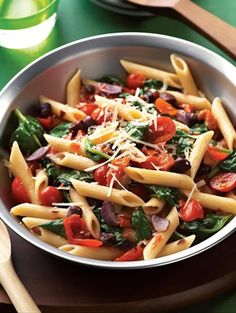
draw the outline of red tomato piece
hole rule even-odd
[[[175,134],[176,132],[176,127],[174,123],[171,118],[167,117],[157,117],[155,123],[153,120],[149,128],[149,130],[152,138],[151,139],[152,142],[155,143],[161,143],[169,141]]]
[[[197,118],[200,120],[204,120],[206,125],[208,129],[213,130],[217,130],[218,128],[218,124],[214,116],[210,110],[204,109],[205,110],[201,110],[198,114]]]
[[[12,195],[14,199],[17,203],[23,203],[27,202],[30,203],[31,201],[28,193],[23,184],[21,178],[16,176],[13,181],[11,185],[11,189]]]
[[[145,75],[141,73],[135,72],[136,73],[132,73],[128,75],[126,80],[128,88],[135,89],[139,87],[142,87],[146,79],[147,79]]]
[[[48,186],[42,190],[39,195],[40,200],[42,204],[43,205],[47,206],[51,206],[53,202],[54,203],[59,203],[63,201],[63,198],[61,192],[56,187],[52,186]]]
[[[143,255],[143,248],[139,245],[140,246],[136,246],[136,247],[129,250],[125,253],[119,257],[114,260],[117,261],[134,261],[141,260]]]
[[[122,157],[124,158],[115,159],[111,161],[112,164],[119,167],[122,171],[123,170],[128,166],[129,166],[130,158],[128,157]]]
[[[42,126],[47,130],[49,130],[54,126],[54,122],[52,116],[49,116],[45,118],[37,117],[37,119]]]
[[[211,156],[216,160],[222,161],[226,159],[229,155],[229,153],[222,151],[220,148],[212,146],[208,146],[207,151],[210,155]]]
[[[203,219],[204,217],[204,210],[202,206],[199,201],[195,199],[191,199],[187,204],[187,206],[185,202],[184,204],[180,209],[179,214],[180,212],[180,216],[183,221],[189,222],[193,221],[197,219]]]
[[[228,172],[224,172],[226,173],[221,173],[213,177],[210,182],[210,186],[215,190],[221,192],[229,192],[236,188],[236,173]]]
[[[107,184],[107,174],[109,170],[109,168],[107,164],[103,165],[95,170],[93,174],[94,178],[94,180],[100,184],[101,185],[106,186]]]
[[[147,156],[147,157],[146,161],[139,164],[140,167],[143,168],[153,170],[155,170],[157,166],[159,168],[162,170],[167,171],[174,163],[175,162],[174,159],[171,154],[165,153],[159,153],[161,154],[151,156]]]
[[[91,117],[91,115],[95,109],[99,108],[98,107],[95,103],[85,103],[87,104],[83,104],[79,109],[85,113],[86,115],[90,115]]]
[[[164,100],[160,98],[157,98],[155,101],[155,106],[160,113],[163,114],[168,114],[173,116],[177,114],[177,111],[171,104]]]
[[[112,114],[110,111],[107,115],[105,112],[105,109],[97,108],[92,112],[91,117],[98,123],[96,124],[100,125],[104,122],[108,122],[112,120]]]

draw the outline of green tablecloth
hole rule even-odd
[[[123,15],[103,9],[88,0],[60,0],[58,14],[58,18],[56,26],[47,41],[36,48],[23,50],[20,51],[0,48],[0,89],[21,69],[35,59],[47,52],[57,47],[75,40],[86,37],[101,34],[115,32],[124,32],[133,31],[148,32],[164,34],[181,38],[197,43],[220,54],[232,63],[236,65],[236,61],[232,59],[224,53],[213,44],[185,24],[177,20],[163,16],[141,17]],[[195,0],[194,2],[236,27],[236,0]],[[231,292],[231,294],[224,295],[207,303],[200,304],[190,308],[185,311],[190,313],[203,311],[211,313],[230,312],[235,312],[236,302],[236,292]],[[186,274],[191,275],[191,273]]]

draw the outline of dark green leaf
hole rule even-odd
[[[195,140],[195,138],[186,132],[181,130],[177,130],[175,136],[174,135],[170,141],[168,141],[168,144],[172,144],[176,145],[176,149],[175,154],[178,156],[182,156],[186,150],[186,149],[190,148],[191,149]]]
[[[86,153],[89,158],[96,162],[100,162],[103,158],[108,159],[110,158],[110,156],[96,149],[96,147],[87,137],[85,141],[85,146],[84,148]]]
[[[93,180],[92,176],[91,174],[84,171],[66,169],[64,168],[51,163],[50,159],[46,158],[45,158],[40,162],[45,169],[49,177],[50,181],[53,185],[58,185],[63,184],[66,186],[70,185],[70,179],[73,178],[82,181],[88,182],[92,182]]]
[[[38,149],[38,148],[42,146],[42,143],[45,143],[45,140],[43,136],[44,132],[44,130],[40,123],[34,117],[30,116],[24,116],[19,110],[15,110],[15,112],[18,118],[19,123],[17,128],[13,133],[10,139],[10,145],[12,145],[13,141],[17,141],[23,153],[31,153]]]
[[[220,164],[220,168],[226,171],[235,172],[236,172],[236,150],[234,150],[229,156],[229,157],[222,162]]]
[[[124,85],[124,81],[120,78],[115,76],[109,75],[105,75],[107,76],[103,76],[103,77],[97,80],[100,82],[102,82],[110,84],[123,85]]]
[[[194,234],[197,236],[198,240],[202,240],[212,235],[217,232],[225,226],[233,217],[233,215],[223,215],[210,213],[206,215],[204,219],[198,220],[196,220],[192,222],[183,222],[180,227],[182,231],[183,231],[187,234]]]
[[[57,137],[63,138],[61,137],[63,137],[69,133],[69,127],[73,124],[69,122],[65,122],[63,123],[62,123],[53,128],[50,132],[50,135]]]
[[[165,200],[171,207],[176,206],[178,203],[179,197],[177,189],[172,187],[168,187],[152,185],[145,185],[150,192],[153,193],[149,196],[152,197],[156,197],[161,200]]]
[[[149,223],[142,208],[141,207],[139,208],[133,212],[132,217],[132,225],[136,231],[136,241],[138,242],[145,239],[149,239],[151,236],[151,228]]]
[[[147,79],[149,80],[146,80],[144,84],[144,88],[152,89],[156,89],[158,90],[163,86],[163,82],[159,80],[151,79]]]
[[[204,133],[208,131],[208,129],[205,123],[200,123],[202,124],[196,124],[192,127],[190,129],[191,133],[198,134]]]
[[[129,136],[134,138],[136,139],[141,140],[142,140],[147,129],[148,129],[149,123],[147,122],[128,122],[125,127],[126,132],[131,132],[133,133]]]
[[[60,183],[64,185],[69,185],[70,183],[70,179],[73,178],[77,180],[84,181],[89,183],[93,181],[93,179],[90,173],[84,171],[72,170],[64,170],[57,178]]]
[[[64,227],[63,223],[63,219],[57,219],[55,220],[41,224],[38,226],[48,230],[53,232],[66,238],[65,230]]]

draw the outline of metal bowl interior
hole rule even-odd
[[[191,257],[210,248],[230,235],[236,229],[236,216],[222,230],[206,240],[182,252],[148,261],[120,262],[101,261],[77,257],[53,247],[37,238],[19,223],[19,219],[10,215],[9,210],[13,204],[10,193],[10,180],[3,161],[8,158],[9,151],[8,140],[11,130],[10,114],[17,106],[24,112],[32,112],[40,94],[44,94],[56,100],[64,102],[65,96],[65,85],[77,68],[81,68],[83,77],[95,79],[107,74],[123,75],[124,71],[120,65],[119,60],[123,58],[173,72],[170,62],[170,53],[176,53],[183,57],[189,64],[200,90],[211,100],[217,96],[221,97],[234,123],[236,119],[236,111],[234,107],[236,96],[236,70],[234,66],[218,55],[204,48],[190,42],[171,37],[147,33],[116,33],[97,36],[70,43],[51,52],[38,59],[25,68],[10,81],[2,91],[0,95],[1,106],[0,119],[0,166],[1,170],[0,193],[0,216],[10,228],[27,241],[43,250],[61,258],[85,265],[115,269],[135,269],[166,265],[175,262]]]

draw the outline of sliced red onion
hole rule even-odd
[[[98,89],[103,92],[109,94],[117,94],[121,92],[122,91],[122,87],[117,85],[115,85],[104,83],[99,82],[98,85]]]
[[[119,225],[118,224],[118,221],[115,213],[115,209],[112,203],[108,201],[104,201],[102,206],[101,209],[101,215],[105,222],[110,225],[115,226]]]
[[[160,217],[157,215],[153,215],[151,218],[152,223],[154,228],[157,232],[165,231],[168,227],[170,222],[169,221],[168,219]]]
[[[48,152],[50,148],[49,146],[50,145],[46,146],[40,148],[35,151],[27,158],[26,157],[26,161],[35,161],[40,159],[44,157]]]

